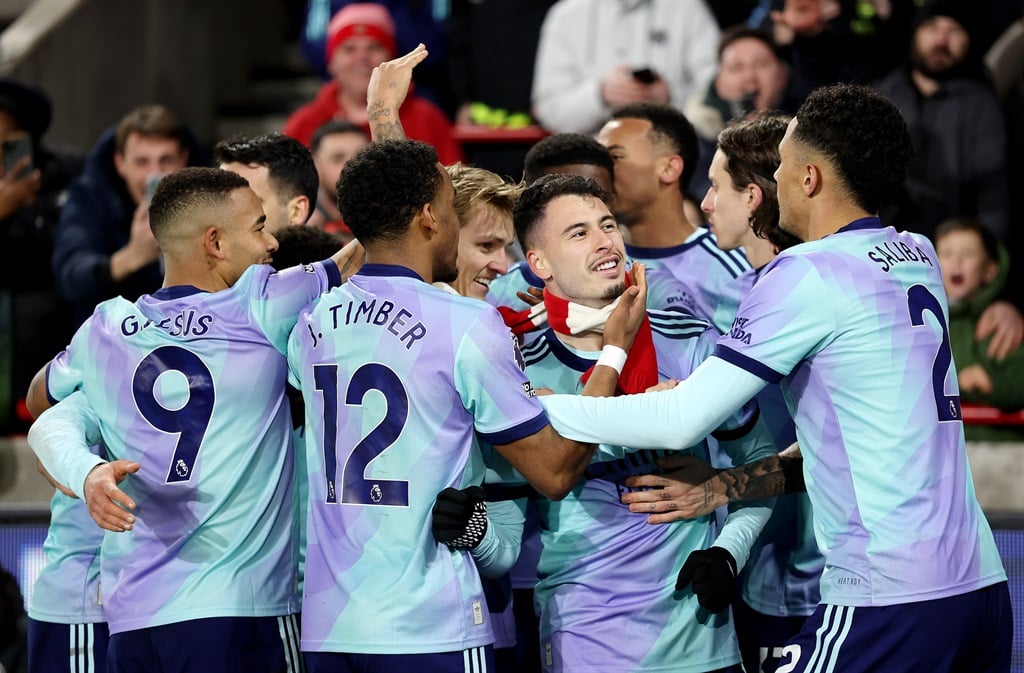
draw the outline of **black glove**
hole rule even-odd
[[[694,592],[700,605],[712,613],[724,611],[731,603],[736,591],[736,581],[737,571],[736,562],[732,555],[724,548],[713,546],[707,549],[694,551],[690,554],[679,572],[675,588],[679,592],[692,582]]]
[[[436,540],[454,549],[475,549],[484,538],[488,524],[484,489],[477,485],[461,490],[448,487],[438,494],[432,512],[432,531]]]

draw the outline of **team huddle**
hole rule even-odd
[[[112,671],[494,671],[511,604],[492,588],[505,584],[524,544],[527,502],[536,507],[540,524],[534,593],[543,671],[676,672],[750,671],[738,605],[790,621],[783,634],[753,634],[755,665],[782,671],[1007,671],[1012,633],[1007,579],[967,467],[955,367],[949,351],[947,299],[931,242],[884,225],[876,215],[905,177],[910,135],[892,103],[863,86],[835,85],[811,93],[793,119],[764,116],[723,131],[709,174],[711,187],[702,205],[712,229],[694,228],[682,246],[643,245],[641,220],[611,214],[609,189],[589,177],[559,173],[529,181],[507,213],[525,257],[520,269],[477,282],[487,296],[520,296],[501,310],[458,287],[463,175],[393,125],[423,47],[376,69],[368,97],[374,140],[346,165],[338,182],[338,207],[358,242],[279,272],[270,265],[279,246],[246,179],[226,170],[188,167],[163,179],[150,205],[150,225],[164,255],[164,287],[135,301],[104,301],[33,383],[29,399],[42,411],[28,438],[52,478],[70,493],[62,500],[82,545],[100,545],[98,565],[73,571],[101,597],[94,609],[110,632],[102,668]],[[671,123],[641,105],[618,113],[601,132],[613,153],[634,151],[631,128],[654,146],[672,145]],[[785,596],[786,572],[801,589]],[[638,231],[627,246],[619,225]],[[487,496],[498,485],[517,496]],[[748,162],[744,149],[766,149]]]

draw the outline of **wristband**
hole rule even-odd
[[[627,352],[618,346],[608,344],[604,346],[598,359],[595,365],[604,365],[614,369],[620,375],[627,359]]]

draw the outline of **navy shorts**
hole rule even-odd
[[[853,607],[821,604],[799,633],[786,647],[775,673],[1007,673],[1010,669],[1012,638],[1012,617],[1007,583],[1004,582],[961,595],[928,601],[876,607]]]
[[[755,610],[739,597],[733,604],[734,624],[744,667],[747,673],[774,673],[782,655],[786,644],[799,633],[807,617],[803,616],[786,616],[768,615]]]
[[[299,626],[296,614],[278,617],[226,617],[199,619],[116,633],[109,638],[108,661],[110,673],[140,673],[148,671],[163,673],[194,673],[200,671],[216,671],[220,673],[298,673],[303,669],[299,645]]]
[[[491,645],[458,651],[442,653],[385,655],[320,652],[304,652],[307,673],[405,673],[418,672],[443,673],[492,673],[495,669],[493,650]]]
[[[109,634],[107,624],[103,622],[75,624],[62,624],[35,620],[30,618],[28,624],[28,669],[34,673],[104,673],[107,668],[107,653]]]

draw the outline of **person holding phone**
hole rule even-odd
[[[671,0],[591,2],[587,0],[558,0],[548,13],[542,25],[535,64],[531,99],[534,115],[544,127],[553,132],[595,133],[613,108],[636,102],[682,105],[688,97],[703,87],[714,75],[719,27],[705,3]]]

